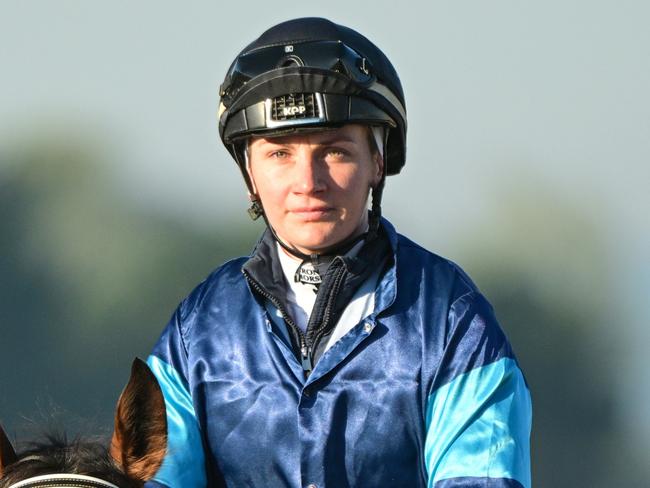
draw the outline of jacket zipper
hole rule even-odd
[[[328,297],[328,301],[323,314],[323,318],[318,329],[316,329],[312,343],[312,349],[315,350],[326,331],[331,317],[331,311],[335,299],[338,294],[346,269],[344,263],[341,263],[333,282],[332,286],[332,290]]]
[[[280,302],[275,297],[264,290],[259,283],[250,276],[247,271],[242,270],[244,276],[257,293],[266,298],[280,311],[285,321],[291,328],[295,336],[298,336],[301,356],[301,364],[305,377],[308,377],[313,368],[311,355],[312,349],[307,343],[306,337],[297,325],[293,321]]]

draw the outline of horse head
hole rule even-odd
[[[167,426],[164,399],[156,378],[143,361],[136,359],[133,363],[129,381],[120,396],[116,408],[113,435],[109,446],[95,442],[77,440],[69,443],[64,440],[52,438],[18,454],[0,425],[0,488],[68,487],[73,488],[139,488],[156,473],[162,462],[167,446]]]

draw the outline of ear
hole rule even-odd
[[[163,394],[155,377],[144,361],[136,358],[132,364],[131,375],[128,383],[121,394],[116,407],[114,432],[112,438],[110,451],[111,455],[129,477],[143,481],[151,479],[158,470],[166,453],[167,443],[167,430],[166,411]]]
[[[4,430],[0,424],[0,479],[3,477],[7,467],[12,464],[16,462],[18,458],[15,451]]]
[[[375,178],[372,185],[373,187],[379,184],[383,176],[384,172],[384,163],[385,165],[384,159],[381,155],[379,151],[376,151],[373,155],[373,161],[375,164],[376,173],[375,171]]]

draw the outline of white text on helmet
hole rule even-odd
[[[282,108],[282,112],[284,116],[289,116],[298,114],[302,114],[306,111],[306,107],[302,106],[295,106],[293,107],[284,107]]]

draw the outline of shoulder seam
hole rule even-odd
[[[467,276],[460,266],[453,261],[445,257],[439,255],[412,241],[407,237],[403,236],[402,234],[398,234],[398,245],[405,248],[415,249],[419,250],[422,254],[427,255],[439,261],[439,264],[448,266],[454,273],[457,278],[468,288],[468,291],[456,299],[452,304],[466,295],[475,292],[480,294],[480,292],[472,281]]]
[[[185,336],[189,331],[190,327],[182,327],[182,324],[187,322],[196,309],[203,303],[205,296],[205,289],[208,285],[208,282],[213,280],[222,273],[226,272],[226,268],[230,267],[235,262],[248,259],[249,258],[244,256],[231,259],[214,269],[202,282],[198,284],[192,292],[185,298],[181,304],[181,311],[179,324],[178,324],[180,336],[183,343],[183,346],[187,353],[188,348],[187,348]],[[188,308],[188,300],[195,292],[199,295],[192,306],[186,310],[182,310]]]

